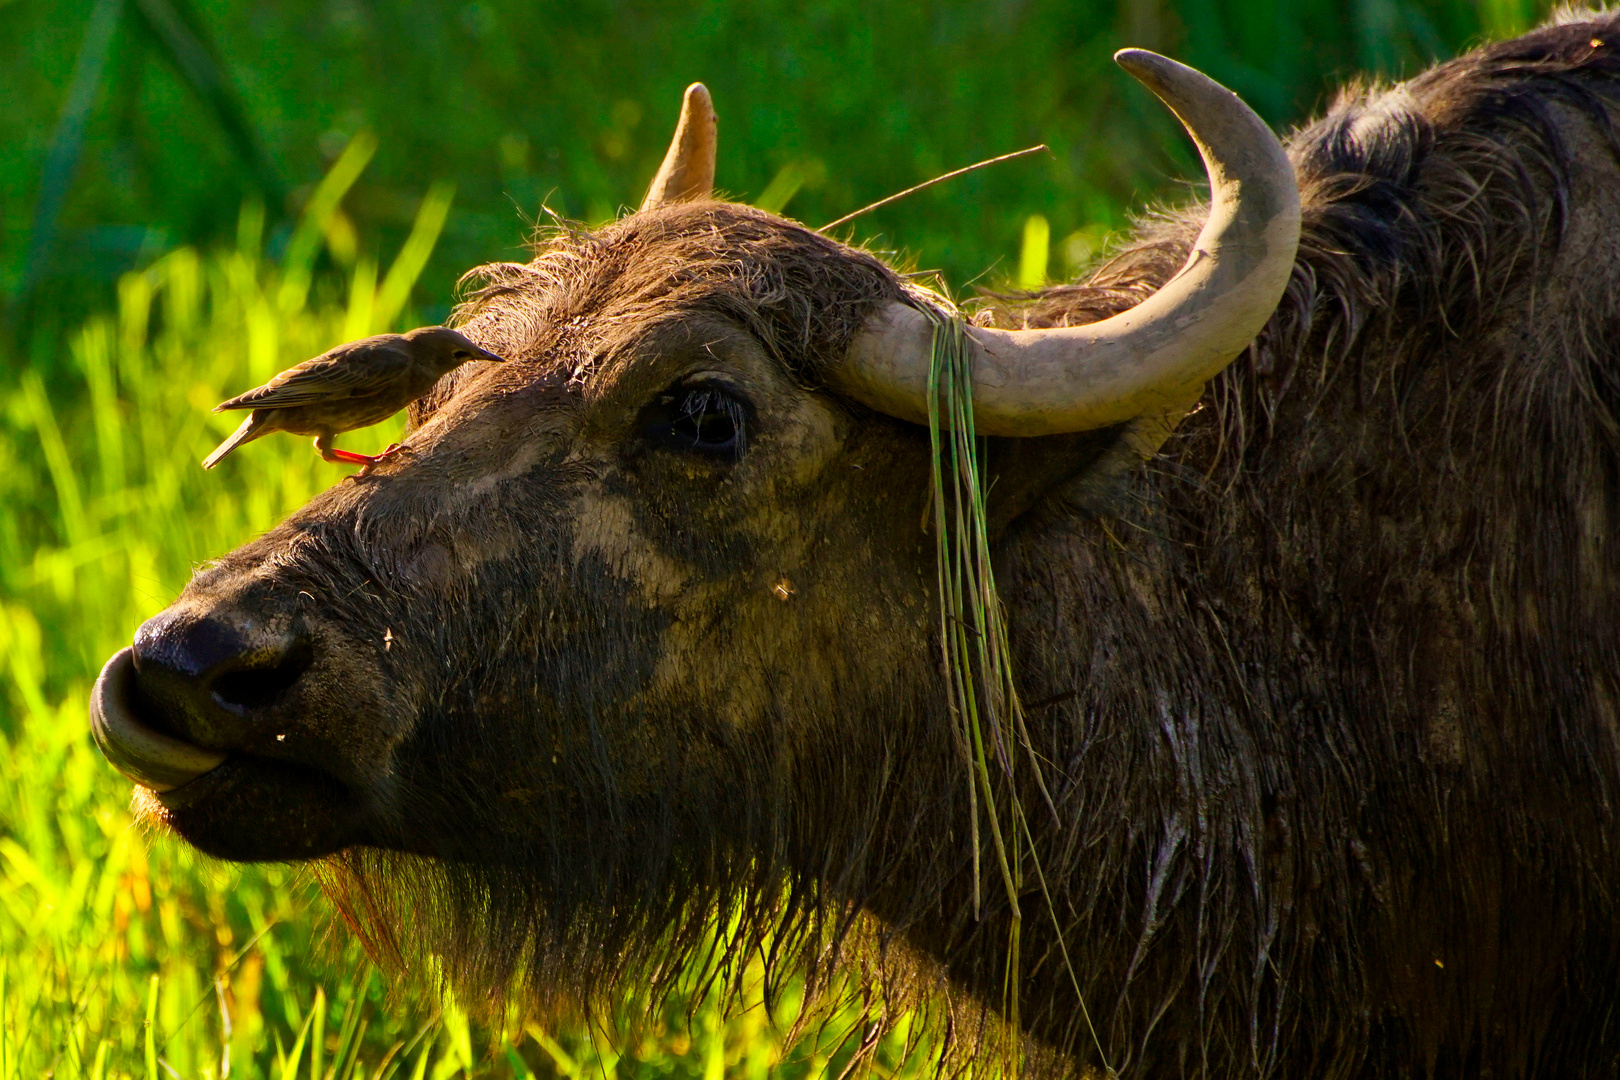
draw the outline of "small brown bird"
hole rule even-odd
[[[252,409],[245,422],[201,463],[211,470],[224,456],[242,444],[274,431],[315,436],[314,445],[326,461],[361,464],[364,477],[376,463],[399,449],[397,443],[375,456],[336,449],[330,444],[336,434],[381,422],[427,392],[443,375],[469,360],[501,362],[504,358],[479,347],[455,330],[438,326],[413,329],[403,334],[385,334],[348,342],[282,372],[262,386],[219,404],[213,411]]]

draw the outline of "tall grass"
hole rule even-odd
[[[211,862],[173,841],[143,835],[125,808],[130,790],[86,740],[86,691],[100,661],[181,587],[195,563],[262,529],[338,476],[298,440],[265,440],[208,475],[197,460],[230,426],[207,411],[214,402],[336,342],[350,326],[378,329],[376,297],[353,289],[348,301],[289,287],[308,267],[269,265],[258,254],[262,219],[248,210],[237,249],[210,256],[182,247],[119,282],[117,312],[90,320],[70,340],[71,364],[26,372],[0,395],[0,646],[5,697],[0,729],[0,1076],[280,1076],[321,1059],[331,1075],[371,1076],[397,1044],[391,1067],[437,1067],[454,1048],[433,1002],[384,1004],[384,988],[350,945],[329,941],[314,883],[294,867],[238,868]],[[430,199],[407,248],[433,245],[434,202]],[[356,433],[354,446],[387,441],[393,431]]]

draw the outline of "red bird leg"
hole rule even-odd
[[[401,452],[409,452],[407,448],[398,443],[391,444],[377,455],[366,455],[333,447],[329,443],[330,437],[322,435],[316,438],[314,443],[324,459],[331,462],[357,464],[363,466],[355,476],[362,479],[371,472],[377,462]]]
[[[374,457],[350,451],[343,450],[330,446],[330,435],[322,435],[315,438],[314,445],[325,461],[338,463],[358,464],[368,468],[378,459]]]

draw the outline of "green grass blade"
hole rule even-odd
[[[378,327],[389,327],[404,309],[410,294],[429,258],[446,221],[456,191],[454,183],[435,181],[429,188],[420,205],[410,234],[390,267],[376,298],[372,318],[373,324]]]
[[[39,374],[29,369],[22,377],[23,393],[57,497],[62,538],[69,546],[88,540],[88,530],[81,488],[54,411]]]
[[[825,175],[825,168],[821,161],[813,160],[793,160],[781,167],[773,178],[753,201],[753,205],[770,213],[781,214],[797,193],[806,186],[819,183]]]
[[[430,1041],[422,1047],[410,1080],[423,1080],[427,1072],[432,1054],[434,1043]]]
[[[7,978],[9,965],[5,958],[0,958],[0,1079],[9,1080],[16,1074],[12,1062],[12,1056],[10,1037],[12,1026],[8,1019],[9,1005]]]
[[[360,1060],[360,1050],[363,1045],[370,1022],[368,1018],[362,1018],[348,1039],[339,1049],[338,1054],[334,1058],[334,1064],[331,1074],[336,1080],[349,1080],[356,1075]],[[337,1067],[342,1062],[342,1069]]]
[[[372,335],[376,331],[375,310],[377,295],[377,263],[372,257],[361,257],[357,261],[351,276],[349,303],[342,336],[345,342]]]
[[[47,268],[56,237],[58,221],[82,149],[90,113],[98,97],[111,44],[123,10],[123,0],[96,0],[92,8],[63,107],[46,149],[44,166],[30,231],[27,258],[17,293],[25,297]]]
[[[413,1050],[437,1030],[437,1018],[422,1026],[408,1042],[394,1044],[379,1065],[376,1074],[375,1080],[390,1080],[402,1061],[408,1058]]]
[[[92,1067],[89,1074],[90,1080],[106,1080],[106,1070],[108,1057],[111,1050],[111,1044],[105,1039],[101,1039],[98,1044]]]
[[[313,1007],[306,1017],[294,1043],[282,1062],[280,1070],[280,1080],[297,1080],[298,1067],[303,1057],[304,1046],[312,1025],[319,1011]]]
[[[327,1003],[324,988],[317,987],[311,1014],[313,1025],[311,1044],[309,1080],[323,1080],[321,1070],[324,1049]]]
[[[511,1070],[515,1080],[532,1080],[533,1074],[515,1048],[509,1046],[504,1049],[504,1056]]]
[[[1026,219],[1020,253],[1017,283],[1019,288],[1029,290],[1039,289],[1047,283],[1050,246],[1050,225],[1044,216],[1037,214]]]
[[[566,1077],[579,1077],[581,1073],[580,1066],[567,1051],[546,1032],[533,1023],[525,1025],[525,1032],[551,1057],[557,1072]]]
[[[180,0],[136,0],[137,9],[175,71],[210,109],[239,156],[247,166],[265,199],[278,207],[285,201],[285,189],[279,175],[230,85],[196,15]]]
[[[104,497],[121,492],[126,486],[122,421],[113,378],[112,333],[110,324],[103,318],[88,323],[73,344],[73,352],[90,391],[90,409],[95,429],[99,469],[98,488]]]
[[[356,987],[345,1007],[339,1030],[337,1045],[334,1051],[331,1065],[324,1076],[337,1080],[348,1063],[349,1053],[361,1020],[359,1005],[365,984]]]
[[[339,204],[370,162],[377,148],[377,138],[371,132],[362,130],[354,135],[313,192],[287,246],[282,265],[284,277],[278,305],[282,311],[292,311],[303,307],[307,294],[314,262],[333,215],[338,212]]]
[[[149,980],[147,1003],[144,1027],[144,1054],[147,1080],[159,1080],[156,1042],[155,1021],[159,992],[159,975],[153,974]]]

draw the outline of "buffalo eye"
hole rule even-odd
[[[745,402],[734,390],[711,383],[677,386],[660,394],[644,411],[642,429],[650,441],[673,450],[731,460],[739,460],[744,450],[746,426],[749,410]]]

